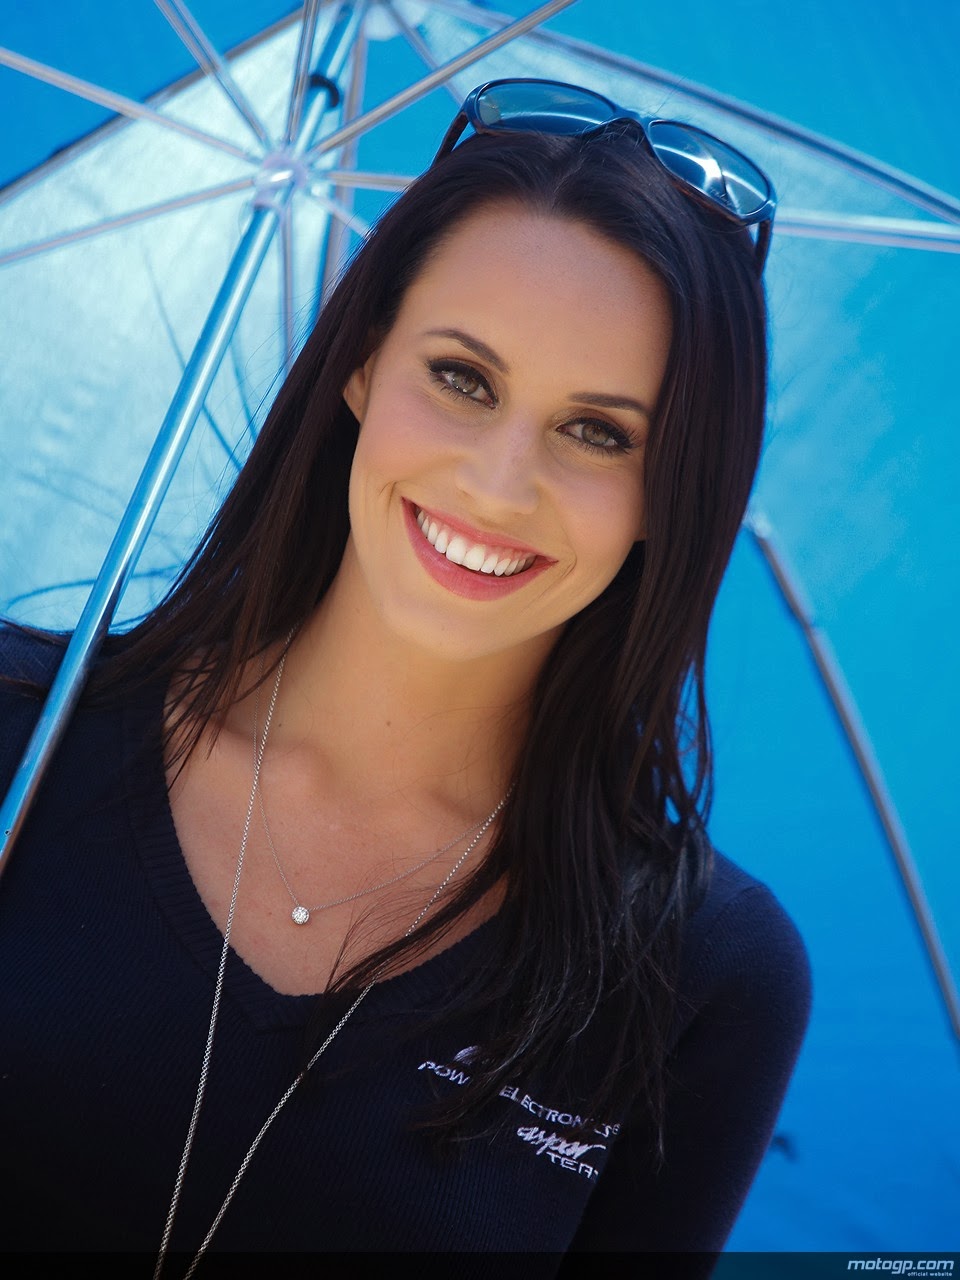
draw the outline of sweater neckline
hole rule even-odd
[[[178,839],[167,790],[161,743],[164,685],[159,683],[147,687],[142,700],[130,700],[125,709],[122,728],[123,768],[132,841],[160,911],[181,948],[186,962],[198,967],[209,982],[212,997],[223,944],[223,934],[210,915],[193,882]],[[400,1008],[415,1008],[434,1002],[438,992],[448,989],[480,946],[487,946],[498,924],[496,915],[454,943],[408,969],[375,985],[357,1015],[384,1014]],[[322,995],[292,995],[278,992],[230,947],[224,981],[224,999],[242,1012],[259,1031],[303,1027]]]

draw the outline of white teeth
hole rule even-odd
[[[463,535],[455,534],[449,540],[445,553],[447,559],[456,564],[462,565],[466,556],[469,545]]]
[[[416,518],[418,526],[436,551],[451,561],[472,571],[499,576],[509,576],[527,569],[534,563],[536,555],[527,556],[499,547],[492,548],[482,543],[469,543],[466,537],[449,529],[430,517],[423,510],[418,510]]]
[[[486,558],[486,550],[482,545],[476,544],[471,546],[462,562],[463,566],[474,571],[481,571],[484,562]]]

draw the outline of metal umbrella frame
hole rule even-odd
[[[911,206],[921,217],[782,208],[776,220],[776,234],[960,254],[960,201],[870,157],[706,88],[612,52],[543,29],[542,24],[574,1],[548,0],[518,20],[467,0],[308,0],[294,20],[298,31],[283,130],[271,133],[232,72],[233,58],[218,53],[183,0],[154,0],[199,67],[197,72],[217,87],[248,132],[245,146],[178,119],[164,110],[180,86],[142,104],[8,50],[0,50],[1,64],[117,112],[119,126],[143,119],[247,165],[246,175],[0,251],[0,267],[9,269],[19,262],[185,208],[247,190],[251,196],[249,217],[74,632],[0,816],[1,874],[134,569],[272,243],[279,240],[281,267],[279,326],[282,332],[282,372],[290,367],[298,345],[293,300],[294,247],[290,209],[296,200],[319,203],[326,227],[316,269],[317,305],[336,279],[350,251],[350,237],[365,230],[353,204],[357,191],[400,192],[412,179],[405,174],[356,168],[357,141],[436,89],[445,88],[459,105],[461,95],[451,84],[457,75],[521,38],[545,53],[588,63],[599,74],[635,76],[815,157]],[[769,516],[755,506],[744,523],[803,637],[881,824],[954,1036],[960,1043],[960,999],[905,832],[862,720],[825,634],[817,626],[801,585],[779,546]],[[390,25],[426,67],[425,74],[378,105],[364,108],[371,26]],[[421,29],[423,15],[446,15],[489,33],[453,57],[440,57]],[[0,195],[0,204],[22,186],[18,183]]]
[[[262,147],[243,156],[258,167],[250,183],[257,187],[252,217],[232,260],[61,663],[31,740],[0,813],[0,873],[71,715],[162,502],[274,235],[279,233],[289,245],[283,214],[294,193],[316,177],[331,178],[314,166],[326,153],[345,152],[355,137],[398,112],[458,72],[568,6],[574,0],[549,0],[524,18],[503,27],[487,39],[381,105],[354,117],[318,142],[315,138],[325,116],[339,104],[338,84],[353,53],[355,80],[363,90],[358,56],[367,2],[340,2],[329,33],[315,63],[311,64],[320,1],[307,0],[303,11],[285,133],[275,146],[182,0],[159,0],[160,6],[208,74],[213,76],[255,134]],[[4,50],[1,63],[118,110],[123,116],[167,122],[154,111]],[[25,247],[0,258],[0,265],[70,242],[59,236],[56,242]],[[286,362],[292,362],[293,343],[288,284],[285,279]],[[192,137],[220,149],[231,144],[193,129]],[[119,225],[112,219],[109,226],[83,228],[74,238],[102,233]],[[190,199],[211,199],[225,192],[217,188]],[[308,87],[312,79],[318,90],[305,110]],[[155,207],[132,216],[155,216],[168,210]],[[349,179],[345,173],[335,174],[337,192]],[[356,104],[357,90],[347,90],[349,103]]]

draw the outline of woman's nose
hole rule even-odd
[[[486,425],[465,449],[458,463],[456,478],[458,486],[478,514],[486,511],[488,518],[512,514],[528,515],[534,512],[540,500],[543,462],[540,432],[530,420],[516,416]]]

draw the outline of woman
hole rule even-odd
[[[676,1274],[703,1275],[728,1234],[769,1139],[806,1023],[810,984],[802,941],[770,891],[709,847],[703,830],[711,768],[702,672],[709,616],[748,497],[761,446],[765,387],[763,267],[774,196],[751,162],[692,129],[650,126],[583,90],[510,81],[474,91],[428,172],[391,208],[345,274],[282,390],[240,478],[180,581],[159,608],[108,650],[33,813],[0,895],[0,962],[17,977],[4,997],[3,1117],[19,1172],[9,1208],[15,1248],[182,1250],[459,1252],[463,1255],[539,1251],[549,1272],[567,1255],[600,1250],[683,1252]],[[6,637],[5,777],[37,711],[25,690],[48,681],[57,648],[21,633]]]

